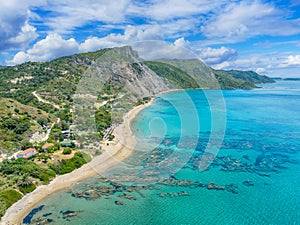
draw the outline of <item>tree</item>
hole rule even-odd
[[[27,140],[22,140],[20,144],[21,144],[21,149],[24,150],[28,148],[29,148],[33,147],[32,143],[31,143]]]
[[[41,118],[37,120],[37,121],[42,127],[47,125],[47,121],[48,122],[46,118]]]
[[[14,108],[14,112],[18,114],[19,114],[20,110],[18,108]]]
[[[15,131],[16,134],[22,134],[27,131],[30,127],[30,125],[28,123],[24,122],[25,123],[21,123],[17,124],[17,125],[14,131]]]
[[[67,148],[64,149],[62,153],[65,155],[71,154],[72,153],[72,149],[67,147]]]
[[[10,118],[6,120],[1,124],[6,128],[11,130],[15,129],[18,123],[15,119]]]

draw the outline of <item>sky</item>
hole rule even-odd
[[[253,0],[142,0],[63,0],[0,0],[0,65],[6,65],[10,66],[30,61],[40,62],[52,60],[58,57],[83,52],[93,51],[104,48],[127,45],[134,42],[152,40],[166,41],[175,46],[186,48],[193,52],[208,65],[216,69],[228,69],[250,70],[273,77],[300,77],[300,0],[277,0],[273,1]]]

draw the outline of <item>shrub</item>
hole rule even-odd
[[[23,194],[26,194],[31,192],[36,189],[36,187],[32,182],[31,184],[24,186],[20,186],[19,189]]]
[[[17,191],[12,189],[8,189],[0,192],[0,204],[1,202],[0,216],[4,216],[2,215],[4,214],[6,209],[10,207],[13,203],[17,202],[18,200],[22,198],[22,195],[18,192]]]
[[[18,108],[14,108],[14,112],[18,114],[19,114],[20,110]]]
[[[58,164],[49,164],[49,168],[56,172],[58,174],[65,174],[70,172],[76,169],[81,167],[84,164],[90,161],[91,160],[90,156],[85,153],[80,152],[76,152],[74,156],[70,159],[64,160],[65,159],[61,160]]]
[[[72,153],[72,149],[70,148],[65,148],[62,153],[65,155],[68,155]]]
[[[108,138],[109,141],[111,141],[116,137],[114,135],[110,134]]]

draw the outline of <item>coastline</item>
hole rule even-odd
[[[0,223],[2,225],[16,225],[21,224],[24,217],[44,199],[58,191],[66,189],[85,179],[99,175],[125,159],[131,155],[136,144],[136,141],[130,127],[131,123],[138,113],[152,104],[153,98],[147,103],[135,107],[125,115],[123,123],[116,127],[113,133],[117,141],[116,145],[106,145],[105,142],[102,146],[103,153],[100,155],[93,158],[92,161],[75,170],[70,173],[58,176],[47,185],[43,185],[38,187],[32,192],[28,194],[8,208]]]

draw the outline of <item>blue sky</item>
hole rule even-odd
[[[64,0],[12,0],[0,2],[0,65],[13,65],[29,61],[47,61],[58,57],[75,53],[91,51],[107,47],[122,46],[136,41],[155,40],[167,41],[176,46],[188,48],[206,63],[216,69],[232,69],[253,70],[271,76],[285,76],[300,77],[300,0],[279,0],[275,1],[251,0],[242,1],[234,0],[145,0],[141,1],[125,0]]]

